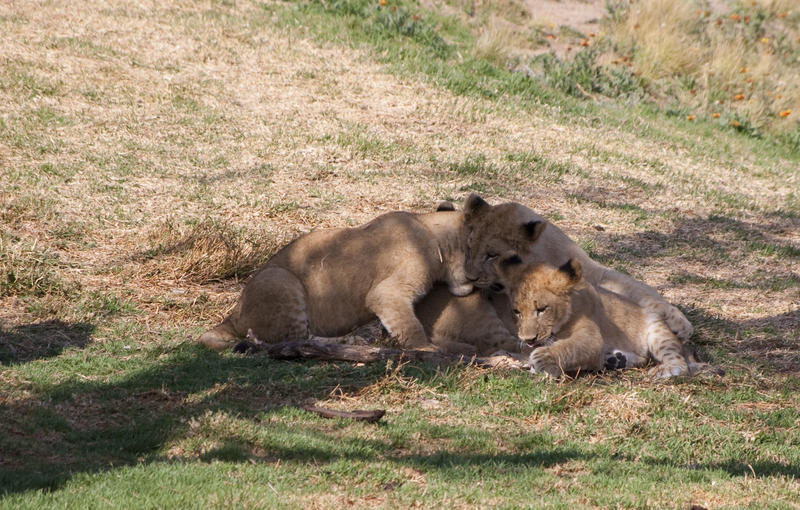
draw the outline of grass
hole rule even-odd
[[[644,493],[659,479],[655,498],[670,497],[671,490],[690,488],[738,498],[757,498],[753,484],[770,477],[775,497],[787,497],[797,474],[797,439],[791,433],[799,414],[793,408],[777,413],[775,400],[787,396],[747,373],[733,373],[728,381],[688,381],[667,387],[637,377],[588,378],[561,385],[537,381],[524,374],[490,373],[477,369],[443,371],[424,366],[363,366],[329,363],[293,363],[211,354],[193,345],[180,343],[143,352],[138,360],[96,361],[83,366],[83,378],[52,383],[52,366],[22,367],[20,373],[48,402],[20,402],[22,413],[4,415],[13,428],[41,432],[62,443],[55,465],[45,445],[25,444],[28,454],[3,486],[15,490],[46,485],[57,489],[49,494],[22,492],[5,500],[6,505],[78,506],[86,498],[127,506],[143,499],[156,506],[213,503],[221,496],[242,498],[251,505],[284,504],[289,507],[352,500],[364,505],[377,498],[387,505],[426,504],[468,506],[487,501],[486,495],[503,488],[503,502],[524,500],[536,505],[553,505],[551,498],[602,506],[637,506],[655,497]],[[334,405],[381,405],[398,413],[381,426],[322,420],[292,407],[308,398],[326,399]],[[82,353],[62,354],[62,365]],[[684,493],[676,506],[694,501]],[[174,480],[171,491],[164,491],[165,480]],[[195,493],[198,482],[204,486],[201,498]],[[753,471],[761,477],[744,484]],[[4,445],[15,452],[24,445]],[[232,482],[240,491],[224,490]],[[676,424],[675,407],[683,408]],[[613,400],[628,404],[617,408]]]
[[[712,118],[716,115],[722,121],[758,136],[767,133],[777,133],[779,138],[797,130],[797,120],[791,118],[798,105],[796,56],[800,50],[796,22],[800,14],[792,4],[769,2],[735,2],[710,9],[700,3],[663,1],[644,4],[620,13],[618,22],[610,31],[614,49],[628,55],[641,76],[688,110]]]
[[[149,6],[51,3],[44,7],[17,5],[0,10],[5,43],[0,47],[0,320],[0,508],[204,507],[679,508],[787,508],[797,504],[798,454],[798,257],[797,152],[789,131],[774,130],[731,106],[731,117],[686,119],[696,98],[682,104],[681,86],[716,94],[685,71],[660,79],[610,61],[624,34],[605,27],[628,25],[633,11],[613,10],[587,51],[577,51],[587,31],[544,23],[520,2],[371,2],[364,0],[283,3],[199,1]],[[520,200],[554,221],[598,260],[657,287],[696,327],[693,343],[703,356],[726,370],[726,377],[657,382],[640,370],[554,382],[511,371],[406,364],[290,362],[207,352],[192,340],[230,311],[246,277],[283,244],[311,229],[358,225],[389,209],[428,211],[444,198],[459,203],[474,189],[493,201]],[[386,408],[387,416],[377,425],[319,418],[299,408],[310,400],[339,410]],[[742,15],[764,12],[763,30],[789,30],[788,4],[732,5]],[[646,62],[641,40],[628,40],[635,65]],[[84,21],[80,31],[64,29],[76,15]],[[574,45],[570,57],[556,51],[561,43]]]

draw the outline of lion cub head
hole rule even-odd
[[[466,277],[478,287],[489,287],[496,291],[502,290],[510,283],[497,273],[496,267],[500,256],[508,252],[527,253],[534,242],[540,237],[546,226],[546,222],[529,218],[530,211],[522,205],[514,203],[505,203],[492,206],[475,193],[468,197],[464,207],[465,221],[467,229],[467,255],[465,265]]]
[[[515,254],[506,254],[497,265],[499,274],[507,281],[516,282],[509,287],[514,315],[517,325],[519,338],[530,345],[540,345],[549,341],[570,320],[572,312],[572,291],[582,280],[582,268],[579,261],[573,258],[557,269],[547,264],[536,264],[524,266],[519,256]]]

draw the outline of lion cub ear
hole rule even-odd
[[[439,202],[439,203],[436,209],[437,212],[448,211],[455,211],[456,209],[453,203],[447,200]]]
[[[579,261],[575,258],[571,258],[564,264],[558,268],[558,272],[564,276],[570,287],[578,283],[582,277],[582,267]]]
[[[526,238],[529,242],[535,242],[541,235],[544,231],[548,223],[544,221],[530,221],[523,224],[522,227],[524,234]]]
[[[476,193],[471,193],[468,197],[464,205],[464,213],[468,220],[481,215],[487,212],[491,206]]]

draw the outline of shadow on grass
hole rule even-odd
[[[59,487],[77,474],[99,472],[117,466],[163,461],[163,446],[191,437],[200,418],[219,412],[250,422],[257,437],[203,433],[203,438],[214,437],[216,443],[198,456],[200,461],[211,462],[217,460],[266,462],[327,463],[346,458],[356,461],[387,461],[429,470],[448,470],[494,463],[525,467],[545,467],[575,459],[599,458],[599,454],[546,444],[530,446],[524,453],[488,453],[476,445],[453,450],[434,449],[427,455],[400,454],[392,440],[353,438],[332,432],[319,419],[291,409],[309,399],[326,399],[337,387],[346,392],[355,392],[384,378],[387,370],[380,363],[357,367],[349,363],[285,362],[256,357],[220,356],[194,344],[182,344],[171,350],[147,353],[132,360],[122,375],[105,382],[70,377],[47,387],[27,387],[28,396],[13,400],[0,398],[0,494]],[[758,227],[727,219],[713,218],[709,220],[686,220],[669,236],[649,231],[622,239],[613,237],[601,244],[603,260],[633,260],[643,267],[654,257],[673,256],[676,249],[698,250],[688,256],[711,264],[720,253],[744,257],[753,252],[795,260],[797,247],[771,239]],[[800,310],[777,313],[767,318],[739,322],[721,319],[699,308],[683,309],[697,329],[696,342],[702,349],[732,351],[778,369],[797,370]],[[69,346],[88,346],[93,325],[51,321],[2,331],[4,343],[0,344],[0,362],[19,363],[57,355]],[[753,469],[758,476],[778,475],[800,477],[799,466],[776,462],[757,461],[746,464],[739,459],[724,459],[698,468],[723,471],[742,477]],[[434,368],[413,366],[414,376],[423,383],[437,377]],[[464,437],[481,432],[464,427],[453,427],[452,435]],[[286,425],[286,415],[295,412],[303,414]]]
[[[546,466],[580,456],[576,452],[547,445],[526,453],[494,455],[482,453],[482,443],[453,452],[437,450],[430,455],[403,456],[394,439],[349,437],[335,421],[327,421],[295,408],[309,399],[325,399],[337,388],[352,393],[387,377],[387,367],[380,363],[357,366],[347,363],[277,361],[259,357],[220,355],[186,342],[165,353],[149,353],[135,361],[143,368],[132,368],[117,380],[105,382],[74,378],[33,391],[33,395],[20,399],[0,399],[0,495],[39,489],[56,490],[77,474],[101,472],[114,467],[164,461],[163,446],[194,437],[214,441],[214,447],[186,459],[210,462],[216,460],[266,462],[327,463],[342,459],[367,462],[386,460],[420,468],[441,470],[493,461],[519,465]],[[442,376],[435,366],[406,365],[421,384]],[[448,433],[470,442],[479,431],[455,426]],[[235,420],[237,425],[214,425],[216,418]],[[364,426],[387,427],[386,423]],[[185,458],[178,451],[176,459]]]
[[[192,445],[188,456],[179,450],[171,458],[190,461],[273,462],[322,465],[344,460],[359,462],[384,462],[457,476],[497,465],[507,469],[545,468],[572,460],[603,461],[601,451],[554,444],[547,432],[530,431],[518,452],[495,452],[485,430],[457,425],[437,425],[434,432],[423,422],[404,432],[406,425],[389,416],[388,423],[353,427],[390,427],[388,434],[377,433],[368,437],[353,437],[349,424],[318,418],[295,408],[309,399],[326,399],[337,387],[348,394],[387,378],[387,367],[379,363],[357,366],[347,363],[277,361],[259,357],[220,355],[186,342],[166,352],[152,352],[132,361],[132,368],[111,383],[74,378],[29,392],[33,395],[14,400],[0,398],[0,495],[32,490],[56,490],[77,474],[100,472],[122,466],[165,461],[163,447],[171,443],[179,448],[187,441],[214,442],[208,450]],[[778,475],[800,477],[800,466],[778,463],[750,462],[759,476]],[[444,440],[427,453],[403,453],[402,442],[418,440],[418,434]],[[420,384],[435,384],[442,372],[429,365],[406,365]],[[724,470],[735,476],[744,476],[741,459],[724,459],[718,463],[686,469]],[[675,467],[668,459],[658,462]],[[620,459],[635,464],[635,459]]]
[[[800,466],[786,463],[766,461],[757,461],[750,463],[746,463],[734,460],[729,460],[724,462],[711,464],[703,467],[706,469],[727,471],[731,476],[754,477],[758,477],[781,476],[790,477],[795,479],[800,478]]]
[[[0,326],[0,364],[8,365],[29,362],[35,360],[57,356],[70,347],[84,348],[91,342],[91,335],[95,328],[92,324],[86,323],[69,324],[57,319],[15,327],[7,330]]]
[[[729,278],[691,273],[681,264],[675,264],[669,280],[675,286],[689,284],[713,291],[747,292],[747,299],[753,299],[753,291],[759,292],[759,299],[751,304],[755,309],[771,307],[770,293],[781,293],[783,297],[794,291],[800,299],[800,273],[792,269],[800,266],[800,246],[785,239],[785,232],[800,231],[800,221],[790,218],[780,218],[757,223],[713,215],[706,219],[694,218],[677,220],[671,233],[648,231],[638,232],[632,235],[593,234],[590,255],[605,264],[618,267],[620,263],[637,267],[640,273],[646,273],[648,265],[658,260],[679,257],[680,261],[711,268],[709,273],[718,274],[720,269],[730,267]],[[704,309],[683,307],[684,312],[695,327],[694,342],[701,346],[714,346],[755,361],[763,366],[784,372],[800,372],[800,309],[787,310],[783,306],[773,314],[759,318],[739,321],[727,320],[713,314],[711,306]]]
[[[594,241],[598,243],[597,252],[591,255],[604,263],[620,261],[645,265],[649,258],[673,257],[679,254],[681,258],[706,263],[712,267],[744,261],[754,255],[800,262],[800,246],[779,237],[787,231],[800,230],[800,221],[782,219],[760,223],[748,222],[717,215],[712,215],[707,218],[684,218],[675,221],[672,232],[640,231],[630,235],[594,234]],[[742,284],[745,288],[774,289],[773,282],[761,282],[754,278],[751,282]],[[794,272],[782,276],[796,284],[798,275]],[[751,275],[731,274],[739,279]]]

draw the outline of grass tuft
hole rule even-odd
[[[28,296],[41,297],[49,295],[67,296],[74,289],[74,285],[69,283],[62,279],[60,270],[63,265],[57,255],[51,251],[40,246],[38,241],[19,238],[5,232],[0,232],[0,297],[13,296]]]
[[[195,223],[181,226],[170,220],[155,228],[149,235],[149,241],[152,247],[143,254],[144,260],[150,260],[150,274],[164,278],[202,283],[230,278],[241,278],[249,274],[268,259],[278,248],[277,240],[268,234],[253,232],[216,219],[206,218]]]

